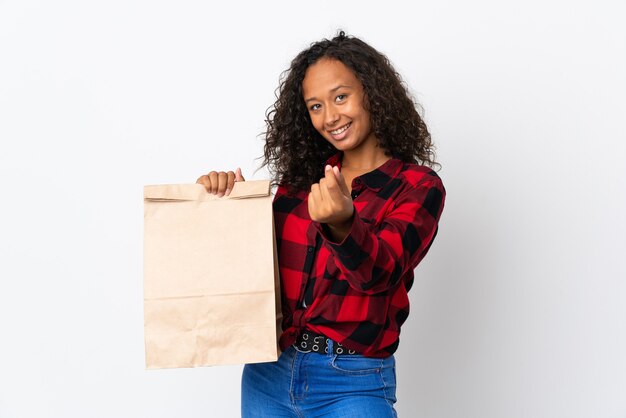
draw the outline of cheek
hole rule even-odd
[[[355,119],[361,121],[361,122],[368,119],[368,112],[359,105],[358,104],[354,104],[352,105],[346,109],[346,114],[350,115],[352,119]]]
[[[369,112],[364,109],[361,109],[359,113],[361,122],[361,124],[365,129],[369,129],[371,124]]]

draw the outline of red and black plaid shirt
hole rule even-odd
[[[437,232],[439,219],[444,205],[445,191],[441,179],[429,168],[392,159],[375,170],[355,178],[352,183],[352,198],[356,211],[350,232],[341,243],[334,243],[323,225],[310,219],[307,204],[308,191],[300,191],[290,197],[283,186],[279,186],[273,201],[282,292],[283,332],[280,338],[280,347],[284,350],[295,341],[297,335],[304,328],[323,334],[348,348],[369,357],[387,357],[398,348],[400,328],[409,314],[408,292],[414,282],[414,269],[426,254]],[[329,159],[327,164],[340,166],[342,154],[338,153]]]

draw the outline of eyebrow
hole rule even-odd
[[[341,88],[351,88],[351,86],[345,85],[338,85],[330,90],[331,93],[336,91],[340,89]],[[305,103],[309,103],[307,102],[318,100],[316,97],[312,97],[310,98],[305,100]]]

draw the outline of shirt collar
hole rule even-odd
[[[374,170],[357,177],[361,179],[364,184],[369,188],[378,191],[386,185],[393,179],[397,177],[403,167],[403,163],[400,159],[392,158]],[[340,169],[343,156],[343,152],[340,151],[329,158],[325,163],[334,166],[339,166]]]

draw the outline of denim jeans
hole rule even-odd
[[[279,358],[277,362],[249,364],[244,367],[242,378],[242,394],[241,398],[242,418],[278,418],[282,417],[305,418],[315,417],[370,418],[396,418],[397,414],[393,406],[396,401],[396,389],[395,360],[393,356],[383,359],[369,358],[359,355],[334,355],[331,348],[330,354],[306,353],[298,351],[293,347],[289,347]]]

